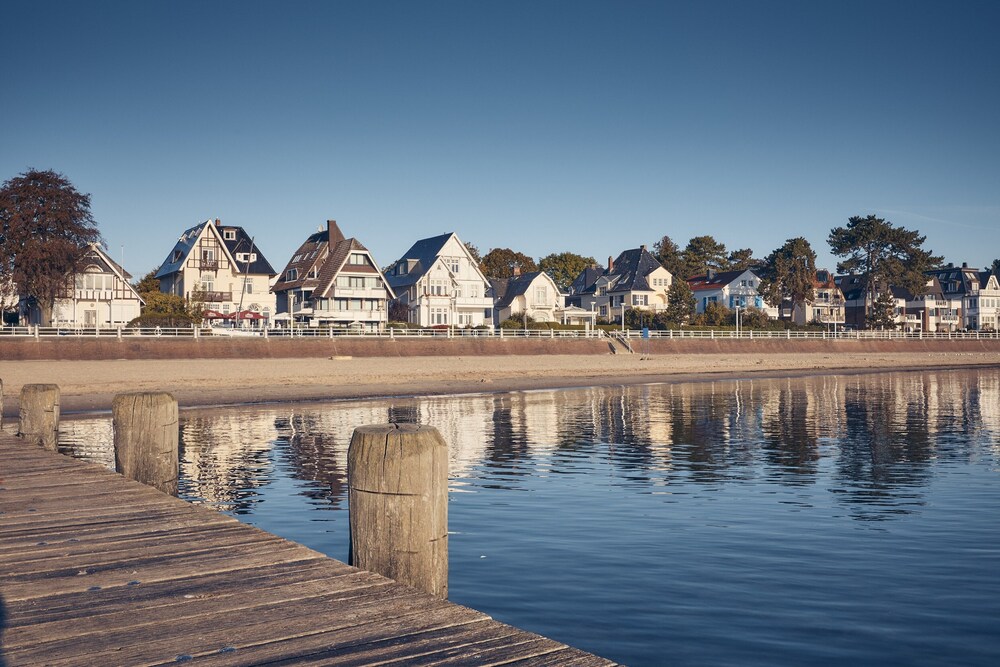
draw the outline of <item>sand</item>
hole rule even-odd
[[[692,381],[720,378],[773,377],[892,370],[942,369],[975,366],[1000,367],[1000,352],[882,353],[852,354],[816,353],[750,354],[579,355],[393,357],[351,357],[227,360],[0,361],[0,379],[3,383],[5,417],[17,416],[17,397],[24,383],[55,383],[61,387],[63,414],[109,410],[114,394],[135,391],[167,391],[176,396],[182,408],[248,403],[507,391],[583,386]]]

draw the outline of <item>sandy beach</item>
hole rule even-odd
[[[727,378],[793,376],[895,370],[940,369],[976,366],[1000,366],[1000,352],[884,352],[856,354],[812,353],[763,354],[569,355],[390,357],[338,357],[271,359],[115,360],[81,361],[57,360],[0,361],[0,379],[3,383],[5,417],[17,416],[17,397],[24,383],[54,383],[61,387],[63,413],[109,410],[114,394],[135,391],[168,391],[177,398],[182,408],[247,403],[526,390],[581,386],[693,381]]]

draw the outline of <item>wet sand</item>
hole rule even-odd
[[[780,377],[890,370],[944,369],[977,366],[1000,366],[1000,352],[883,353],[851,354],[820,353],[746,354],[578,355],[390,357],[339,357],[272,359],[118,360],[80,361],[0,361],[0,378],[3,382],[4,416],[17,417],[17,397],[24,383],[55,383],[61,388],[63,414],[109,410],[115,393],[138,391],[168,391],[177,398],[182,408],[254,403],[468,393],[754,377]]]

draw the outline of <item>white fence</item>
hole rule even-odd
[[[61,337],[94,338],[187,338],[220,337],[283,338],[494,338],[608,338],[608,334],[603,329],[581,330],[556,330],[542,329],[520,330],[498,329],[387,329],[381,332],[366,332],[328,328],[276,328],[257,330],[203,328],[69,328],[32,326],[22,327],[2,326],[0,330],[0,337],[56,338]],[[1000,331],[972,331],[935,333],[892,331],[840,331],[704,330],[679,329],[662,331],[650,330],[647,335],[652,339],[770,340],[782,339],[841,340],[967,340],[1000,339]],[[631,340],[643,338],[643,330],[614,330],[613,337]]]

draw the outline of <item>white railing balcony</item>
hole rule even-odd
[[[331,293],[330,298],[359,298],[384,300],[388,297],[385,289],[381,288],[337,287],[333,286]]]
[[[493,308],[493,300],[488,297],[456,297],[454,301],[456,308]]]

